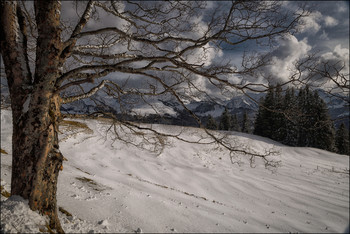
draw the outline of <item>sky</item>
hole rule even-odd
[[[274,47],[270,48],[270,55],[275,64],[263,68],[264,75],[271,76],[273,82],[286,82],[291,73],[290,69],[295,61],[304,57],[309,53],[318,52],[323,59],[332,61],[339,60],[343,61],[346,66],[344,70],[348,75],[349,71],[349,1],[288,1],[283,3],[284,8],[288,10],[296,10],[298,5],[306,3],[312,9],[312,13],[309,17],[304,19],[304,26],[300,27],[298,32],[293,35],[277,38]],[[218,49],[214,49],[207,45],[205,49],[201,49],[195,50],[193,54],[186,55],[186,58],[189,62],[204,63],[205,66],[209,66],[215,62],[222,61],[229,61],[233,64],[240,64],[243,50],[253,50],[266,52],[266,48],[258,46],[253,42],[248,42],[242,46],[234,47],[234,50]],[[115,26],[122,28],[126,25],[126,21],[119,19],[117,20],[109,14],[97,7],[98,11],[88,23],[85,30],[98,29],[96,28]],[[66,25],[74,25],[77,21],[77,11],[80,15],[85,7],[86,2],[79,2],[77,6],[68,1],[62,1],[61,18]],[[202,17],[190,16],[190,20],[198,24],[197,32],[193,31],[188,31],[186,36],[191,36],[195,37],[200,35],[200,28],[206,28],[204,22],[206,18],[211,17],[211,10],[215,9],[217,2],[213,1],[207,3],[206,9],[202,13]],[[138,88],[147,87],[151,81],[142,82],[144,79],[137,77],[131,80],[129,74],[113,74],[108,77],[117,77],[122,82],[129,78],[128,84]],[[217,95],[221,95],[218,89],[215,89],[202,79],[198,77],[192,81],[194,86],[207,90],[210,94]],[[116,45],[109,51],[119,53],[125,51],[126,45]],[[136,48],[140,48],[148,54],[153,54],[152,48],[143,47],[140,43],[135,45]],[[121,12],[128,9],[124,2],[118,2],[116,6]],[[241,77],[232,76],[227,79],[233,82],[240,82]],[[261,82],[255,77],[246,77],[246,82]],[[192,14],[183,8],[182,17],[186,17],[186,14]],[[198,59],[202,54],[206,55],[204,60]],[[176,26],[186,28],[185,24],[176,25]],[[157,2],[147,2],[147,4],[157,4]],[[31,5],[32,1],[25,4]],[[140,63],[139,66],[144,64]]]
[[[314,51],[318,52],[328,59],[339,59],[344,61],[347,66],[347,71],[349,71],[349,1],[311,1],[307,3],[312,5],[313,12],[309,17],[305,19],[305,24],[296,35],[292,36],[286,40],[280,40],[279,44],[273,52],[278,60],[275,69],[280,72],[283,67],[285,71],[287,67],[293,60],[301,57],[309,52]],[[293,8],[300,1],[292,1],[287,3],[287,6]]]
[[[323,59],[333,61],[340,60],[344,62],[345,66],[344,72],[349,73],[349,2],[345,1],[288,1],[283,3],[284,8],[288,10],[296,10],[299,5],[304,3],[308,5],[312,11],[311,15],[303,20],[304,25],[299,27],[297,33],[283,37],[277,38],[276,43],[270,50],[270,55],[274,61],[273,65],[265,67],[263,70],[264,76],[271,76],[271,82],[278,82],[282,83],[288,81],[291,74],[290,69],[295,61],[304,57],[310,53],[317,52]],[[203,63],[208,66],[217,61],[231,61],[232,64],[240,64],[243,50],[253,50],[266,52],[266,47],[257,46],[254,41],[233,48],[233,50],[226,50],[225,47],[219,50],[212,49],[207,45],[206,50],[197,50],[192,54],[187,56],[188,61],[192,62]],[[97,28],[103,26],[112,26],[116,22],[105,13],[100,12],[99,15],[101,22],[92,21],[88,23],[87,28]],[[217,2],[209,2],[204,13],[200,18],[193,17],[190,19],[197,22],[199,26],[205,28],[205,19],[211,17],[210,10],[216,7]],[[223,94],[219,90],[214,88],[201,78],[197,78],[193,82],[195,86],[203,89],[214,95],[219,95]],[[128,81],[131,86],[141,87],[146,85],[138,79],[132,80]],[[73,9],[63,7],[62,15],[68,16],[73,14]],[[264,82],[254,77],[247,77],[246,82]],[[227,78],[234,82],[240,82],[240,78],[234,76]],[[198,59],[204,52],[206,54],[204,62]],[[194,32],[190,32],[186,35],[198,36],[200,33]],[[125,22],[119,20],[116,26],[121,27]],[[124,10],[128,8],[121,3],[119,7]],[[115,51],[120,53],[120,47]],[[125,79],[130,76],[124,76]]]

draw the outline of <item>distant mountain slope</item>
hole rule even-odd
[[[97,111],[108,111],[116,114],[121,112],[121,110],[132,115],[149,116],[149,122],[156,115],[165,117],[167,123],[181,124],[195,126],[196,124],[184,110],[184,108],[179,103],[169,96],[151,97],[145,97],[143,98],[132,96],[125,97],[123,101],[124,103],[121,107],[113,98],[97,95],[93,97],[94,101],[88,99],[65,105],[63,105],[62,110],[67,113],[78,114],[91,113]],[[260,99],[266,95],[263,93],[258,93],[256,94],[249,94],[250,97],[244,95],[233,97],[232,99],[218,103],[211,101],[194,101],[186,103],[186,107],[194,112],[197,116],[202,117],[205,123],[208,114],[218,119],[220,117],[226,106],[231,114],[237,114],[239,119],[242,117],[244,112],[246,112],[252,121],[254,119],[258,109],[258,104]],[[328,105],[330,115],[332,119],[336,120],[336,126],[343,122],[349,127],[349,108],[343,100],[331,98],[328,94],[322,91],[319,91],[320,98],[323,98]],[[160,123],[166,123],[164,122],[157,122]]]
[[[116,114],[123,112],[132,115],[148,116],[148,122],[152,121],[155,115],[164,117],[165,120],[159,120],[158,122],[173,124],[188,125],[195,126],[196,124],[187,113],[184,112],[184,108],[176,101],[168,95],[153,97],[146,97],[142,98],[130,95],[121,97],[122,105],[119,105],[115,99],[97,92],[91,99],[86,99],[63,105],[61,110],[65,113],[78,114],[87,114],[99,111],[105,111]],[[233,97],[232,99],[215,103],[211,101],[187,101],[187,107],[197,115],[203,118],[204,122],[206,121],[206,116],[210,115],[217,119],[221,115],[226,105],[231,114],[237,114],[240,119],[245,111],[253,121],[258,109],[258,104],[260,99],[266,95],[263,93],[250,93],[248,97],[244,95]],[[349,107],[344,100],[333,98],[324,91],[320,89],[318,92],[320,96],[327,104],[331,118],[335,120],[335,125],[339,126],[343,121],[348,128],[349,126]],[[4,85],[1,89],[2,100],[8,107],[9,103],[8,91]],[[154,108],[147,104],[152,104]]]

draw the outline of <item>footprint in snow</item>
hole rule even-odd
[[[73,198],[78,199],[81,197],[79,195],[75,194],[74,194],[70,196]]]
[[[97,199],[96,196],[91,196],[85,199],[86,201],[95,200]]]

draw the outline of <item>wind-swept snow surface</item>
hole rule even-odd
[[[263,163],[257,161],[255,168],[251,168],[244,155],[238,155],[244,164],[231,164],[228,152],[221,148],[213,145],[199,145],[186,143],[175,139],[160,139],[166,144],[164,149],[159,148],[158,153],[149,152],[115,139],[111,132],[106,132],[111,125],[107,120],[73,120],[87,124],[89,129],[83,127],[61,126],[61,151],[68,160],[64,164],[64,168],[59,177],[58,194],[58,206],[66,210],[74,216],[67,216],[60,211],[61,222],[66,232],[229,232],[329,232],[344,232],[348,225],[349,215],[349,157],[311,148],[298,148],[286,147],[265,138],[233,132],[227,137],[230,141],[248,145],[258,152],[262,152],[273,147],[281,153],[274,158],[281,161],[281,165],[275,172],[265,169]],[[1,147],[10,154],[1,156],[1,183],[9,191],[11,163],[11,120],[9,111],[1,110]],[[6,232],[16,230],[10,227],[11,219],[19,216],[8,211],[22,212],[32,217],[32,213],[24,210],[25,201],[21,202],[22,210],[10,205],[22,201],[2,198],[1,215],[1,229]],[[175,133],[182,131],[181,136],[193,140],[203,133],[201,129],[159,125],[151,126],[159,131]],[[139,140],[140,135],[128,139],[135,145]],[[29,225],[28,231],[33,231],[33,227]]]

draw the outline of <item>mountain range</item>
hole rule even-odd
[[[131,96],[127,96],[121,99],[121,104],[111,97],[99,94],[96,94],[93,98],[81,100],[70,104],[66,104],[62,106],[62,112],[72,114],[90,114],[94,112],[108,112],[128,120],[138,120],[144,122],[170,124],[188,126],[194,126],[198,125],[181,104],[173,98],[169,96],[145,97]],[[200,118],[204,124],[211,115],[214,119],[219,120],[221,115],[226,107],[231,115],[236,114],[240,122],[246,111],[252,123],[259,108],[259,100],[265,96],[265,93],[252,93],[247,95],[242,95],[236,96],[228,100],[223,100],[216,102],[211,100],[207,101],[188,101],[184,106]],[[323,90],[318,91],[321,98],[327,103],[330,116],[334,121],[336,126],[343,122],[349,127],[349,106],[345,100],[333,98]]]

